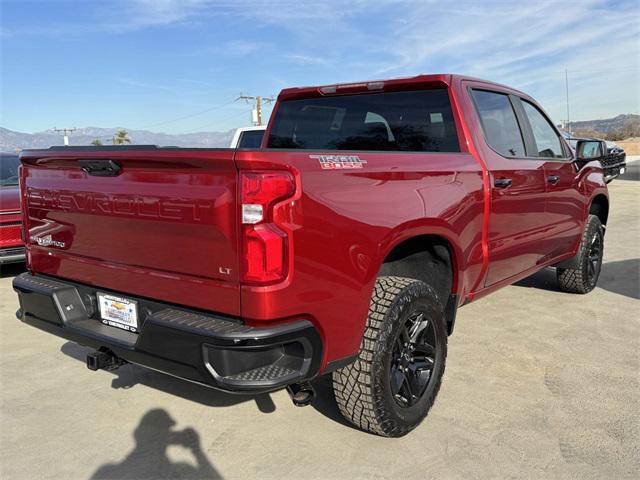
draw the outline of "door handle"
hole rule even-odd
[[[548,183],[553,184],[555,185],[560,179],[560,177],[556,175],[551,175],[547,177]]]
[[[500,188],[504,188],[508,187],[512,185],[512,179],[508,178],[498,178],[500,179],[495,179],[494,184],[495,187]]]

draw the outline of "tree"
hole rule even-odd
[[[91,141],[91,145],[96,146],[102,146],[103,144],[100,139],[93,139],[95,140]]]
[[[126,143],[131,143],[131,140],[127,131],[123,129],[124,130],[120,130],[114,135],[113,140],[113,144],[116,145],[123,145]]]

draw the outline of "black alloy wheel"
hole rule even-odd
[[[604,228],[599,218],[594,214],[589,215],[583,232],[579,250],[575,256],[564,263],[565,267],[561,265],[557,267],[557,275],[559,288],[566,292],[584,294],[593,290],[596,286],[601,272],[604,250]]]
[[[588,284],[595,286],[597,280],[599,276],[602,262],[603,250],[603,244],[602,231],[598,230],[594,233],[590,243],[588,252],[587,277]]]
[[[436,357],[437,345],[437,339],[434,324],[426,316],[424,312],[415,312],[407,320],[396,336],[392,353],[390,379],[392,393],[396,402],[402,407],[411,407],[420,399],[426,390],[431,380]]]

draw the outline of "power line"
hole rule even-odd
[[[232,104],[237,100],[232,100],[228,102],[220,105],[214,106],[194,113],[159,122],[139,127],[143,129],[167,124],[190,118],[204,114],[215,110],[220,109]]]
[[[194,132],[201,131],[201,129],[211,127],[209,126],[215,125],[219,123],[219,121],[215,121],[199,127],[194,128],[193,130]],[[241,115],[245,115],[251,112],[243,111],[234,115],[228,116],[227,115],[226,119],[231,119],[239,117]]]
[[[271,97],[253,96],[249,96],[240,94],[235,101],[243,99],[248,102],[256,100],[253,118],[253,123],[258,126],[262,125],[262,103],[264,102],[265,104],[274,102],[275,98]]]
[[[69,133],[71,133],[77,130],[77,128],[63,128],[59,129],[55,127],[54,126],[53,131],[56,132],[63,133],[63,141],[65,146],[69,146]]]

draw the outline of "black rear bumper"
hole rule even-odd
[[[272,391],[290,384],[310,379],[318,374],[322,356],[322,341],[317,329],[307,320],[301,320],[266,328],[249,327],[237,319],[213,315],[115,292],[101,291],[134,299],[139,304],[140,334],[105,325],[99,319],[96,306],[96,288],[45,276],[24,273],[13,280],[13,288],[19,294],[20,308],[16,316],[26,323],[77,343],[99,349],[108,349],[121,359],[188,380],[233,393],[256,393]]]

